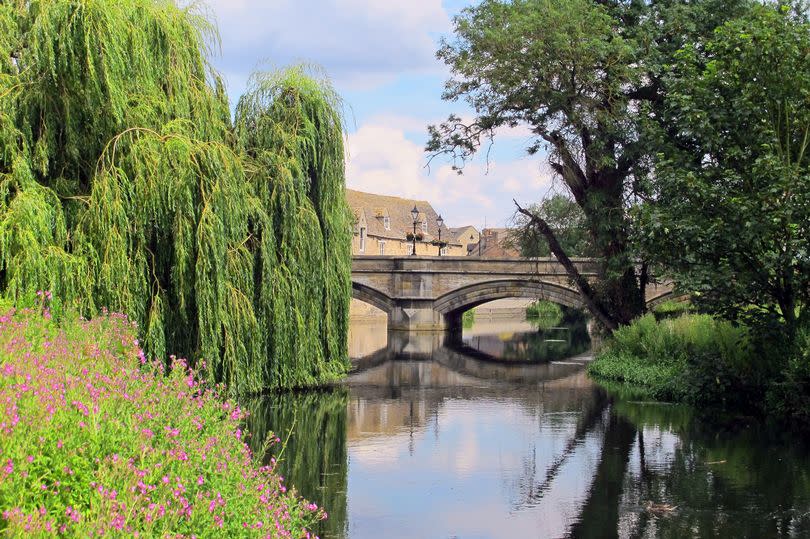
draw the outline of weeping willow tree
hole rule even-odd
[[[308,76],[303,68],[296,68],[277,74],[260,73],[254,76],[236,108],[235,134],[240,149],[250,161],[248,176],[260,205],[267,212],[266,221],[254,223],[252,232],[259,247],[256,259],[256,288],[260,315],[271,329],[268,336],[267,353],[272,358],[295,358],[294,362],[273,361],[270,365],[272,378],[280,380],[281,385],[297,385],[302,374],[318,379],[336,375],[335,367],[346,368],[329,359],[345,356],[349,298],[351,294],[350,261],[351,222],[345,199],[343,131],[339,99],[329,83]]]
[[[235,128],[221,80],[208,61],[218,36],[203,12],[159,0],[22,0],[0,3],[0,291],[18,303],[44,288],[89,316],[103,308],[123,311],[139,324],[147,353],[158,358],[172,352],[203,360],[210,379],[224,382],[236,393],[274,387],[311,385],[344,372],[348,305],[350,290],[349,216],[344,197],[343,131],[339,99],[329,84],[301,68],[254,76],[250,90],[239,102]]]

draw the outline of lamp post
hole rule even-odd
[[[419,211],[415,205],[411,212],[413,222],[413,226],[412,245],[413,247],[411,255],[414,256],[416,255],[416,226],[418,221]]]
[[[443,219],[440,214],[437,219],[438,231],[438,246],[439,250],[438,252],[438,256],[442,256],[441,250],[442,250],[441,234],[441,230],[443,223]]]

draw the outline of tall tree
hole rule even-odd
[[[765,316],[781,320],[791,334],[806,312],[810,294],[810,73],[810,24],[785,5],[769,4],[756,7],[748,15],[722,26],[704,46],[689,45],[677,56],[677,67],[667,80],[670,98],[661,118],[665,130],[654,183],[657,201],[646,208],[644,227],[648,250],[682,282],[705,308],[733,319]]]
[[[209,376],[235,392],[258,391],[269,386],[301,386],[332,378],[346,370],[346,319],[350,294],[349,212],[344,199],[343,139],[339,100],[328,83],[297,68],[279,74],[258,76],[238,108],[236,131],[231,124],[230,108],[219,77],[209,64],[210,51],[217,41],[216,29],[194,5],[184,8],[166,0],[46,0],[2,2],[0,11],[0,292],[22,304],[38,290],[53,290],[54,296],[91,316],[103,307],[124,312],[139,325],[147,354],[158,358],[173,353],[204,359]]]
[[[644,310],[644,291],[649,275],[633,250],[635,227],[628,208],[638,200],[654,152],[643,133],[644,124],[666,98],[660,81],[674,53],[686,43],[702,40],[723,22],[749,4],[743,0],[662,1],[524,0],[484,0],[480,5],[465,9],[455,20],[455,39],[445,41],[437,54],[451,69],[455,77],[446,84],[445,99],[465,99],[477,117],[468,124],[455,115],[439,126],[431,126],[427,152],[451,154],[459,169],[500,126],[528,125],[537,139],[528,149],[530,155],[547,149],[549,162],[583,212],[593,248],[603,261],[597,282],[592,284],[579,274],[550,226],[542,217],[518,205],[518,209],[547,240],[552,253],[561,261],[590,311],[609,331],[630,321]]]

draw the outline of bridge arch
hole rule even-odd
[[[581,308],[583,304],[578,291],[561,285],[544,281],[532,281],[512,279],[496,280],[469,285],[452,291],[436,299],[434,303],[434,310],[446,316],[451,316],[490,301],[507,298],[518,297],[543,299],[557,303],[568,307]]]
[[[396,305],[394,300],[382,292],[366,285],[352,281],[352,298],[353,298],[378,308],[390,317]]]

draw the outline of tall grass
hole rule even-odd
[[[661,319],[677,317],[691,312],[692,308],[691,304],[687,301],[683,301],[667,300],[653,308],[653,313],[656,319],[660,320]]]

